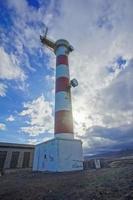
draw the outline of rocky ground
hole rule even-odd
[[[95,170],[93,169],[80,172],[58,173],[42,173],[22,172],[18,173],[6,174],[0,178],[0,200],[133,200],[133,165],[128,167],[122,167],[110,168]]]

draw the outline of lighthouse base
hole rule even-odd
[[[73,139],[74,140],[62,139],[56,138],[46,142],[36,145],[35,149],[33,165],[33,171],[46,171],[57,172],[72,171],[83,170],[83,163],[82,144],[81,142],[82,141]]]

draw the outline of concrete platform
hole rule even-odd
[[[73,140],[55,138],[46,142],[36,145],[35,150],[33,165],[33,171],[46,171],[57,172],[72,171],[83,170],[83,163],[82,144],[80,140],[71,139]]]

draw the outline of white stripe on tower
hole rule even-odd
[[[55,98],[56,98],[55,101],[59,103],[56,103],[55,108],[55,113],[56,111],[65,110],[70,111],[71,109],[70,98],[68,93],[63,91],[59,92],[57,92]]]
[[[67,57],[69,50],[67,44],[66,46],[67,41],[62,40],[58,40],[56,43],[57,48],[56,49],[55,53],[57,57],[56,58],[56,85],[55,104],[55,137],[71,139],[73,139],[73,123],[72,112],[71,97],[69,85],[70,81],[69,73],[68,56]]]
[[[60,77],[65,77],[69,79],[69,70],[68,66],[67,66],[63,64],[59,65],[56,67],[56,79]]]

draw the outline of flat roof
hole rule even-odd
[[[22,144],[12,143],[0,142],[0,148],[12,148],[25,149],[34,149],[35,147],[35,145],[27,144]]]

